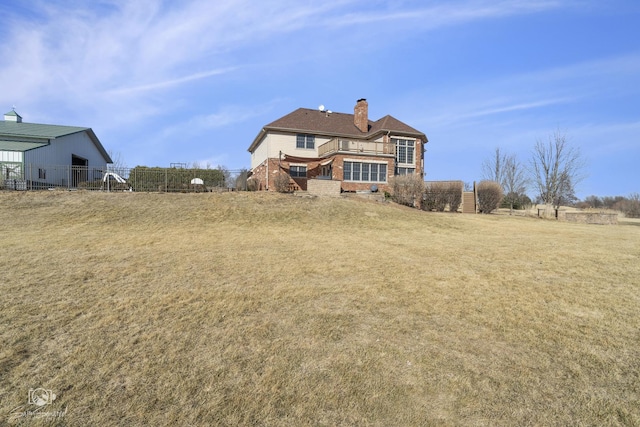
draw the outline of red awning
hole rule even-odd
[[[319,162],[326,159],[321,158],[317,158],[301,157],[287,155],[285,154],[282,159],[284,161],[293,162],[304,163]]]

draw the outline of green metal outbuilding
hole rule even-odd
[[[22,189],[61,187],[74,188],[80,186],[83,182],[99,180],[112,160],[91,128],[83,127],[28,123],[22,121],[22,117],[13,110],[4,114],[4,121],[0,121],[0,181],[5,188]]]

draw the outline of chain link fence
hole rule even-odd
[[[0,164],[0,187],[5,190],[23,191],[57,189],[107,191],[168,192],[247,191],[248,169],[231,170],[224,168],[194,168],[172,167],[167,168],[139,166],[133,168],[121,167],[93,168],[84,166],[19,164]]]

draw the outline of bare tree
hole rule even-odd
[[[219,164],[216,169],[222,172],[226,186],[229,188],[233,187],[233,181],[231,178],[231,173],[229,169],[223,165]]]
[[[610,209],[613,209],[615,205],[616,205],[625,200],[625,197],[621,196],[605,196],[603,197],[602,198],[602,203],[603,207]]]
[[[575,194],[575,186],[571,178],[567,172],[563,172],[560,177],[557,199],[556,203],[556,207],[563,205],[569,205],[573,204],[578,200]]]
[[[109,149],[108,154],[112,161],[112,163],[110,163],[109,170],[111,170],[115,171],[120,174],[122,174],[122,169],[126,168],[126,165],[123,157],[121,153],[122,152],[113,152],[115,151]]]
[[[249,173],[248,169],[244,168],[238,172],[238,173],[235,178],[235,186],[236,190],[247,191],[248,187],[248,179]]]
[[[510,204],[511,214],[514,206],[517,201],[522,199],[525,195],[528,181],[525,167],[519,162],[515,154],[504,153],[498,146],[493,156],[485,160],[482,165],[482,171],[484,180],[496,182],[500,184],[502,188],[504,196],[504,200]]]
[[[510,214],[514,213],[513,212],[514,203],[522,200],[526,193],[526,189],[528,184],[528,180],[525,167],[520,163],[514,154],[504,156],[503,179],[502,185],[505,196],[504,200],[510,204]]]
[[[626,217],[631,218],[640,218],[640,193],[631,193],[624,201],[622,205],[623,207],[623,211]]]
[[[495,151],[493,156],[485,160],[482,164],[482,171],[483,179],[489,181],[494,181],[500,183],[502,186],[504,181],[505,168],[505,164],[507,160],[507,155],[501,151],[499,147],[495,147]]]
[[[565,133],[558,130],[548,137],[546,142],[539,140],[535,144],[530,166],[531,177],[538,193],[538,197],[546,204],[551,205],[556,209],[563,203],[575,200],[575,186],[584,179],[585,161],[578,148],[570,145]]]
[[[603,207],[603,202],[601,198],[595,195],[587,196],[584,200],[584,202],[588,207],[593,208],[599,208]]]

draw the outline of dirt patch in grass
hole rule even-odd
[[[639,425],[640,421],[640,233],[638,227],[581,225],[519,217],[427,213],[395,205],[357,200],[306,198],[264,193],[170,194],[40,192],[36,193],[0,193],[0,217],[3,227],[0,268],[0,423],[83,425],[418,425]],[[57,398],[40,412],[65,411],[57,420],[29,416],[28,391],[39,387],[53,391]]]

